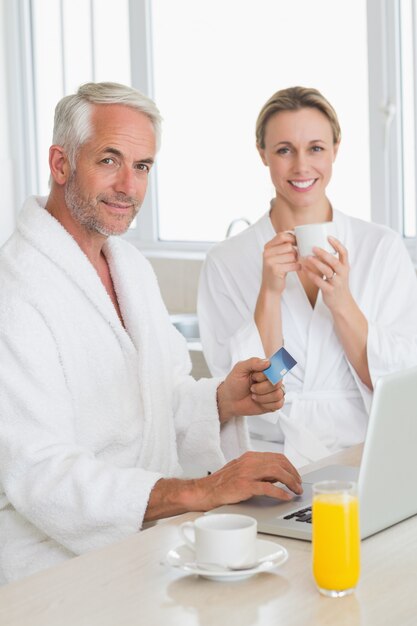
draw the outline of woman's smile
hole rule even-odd
[[[311,178],[313,179],[301,180],[291,180],[287,181],[298,191],[301,192],[305,192],[310,190],[316,182],[319,179],[315,178]]]

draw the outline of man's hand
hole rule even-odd
[[[245,415],[257,415],[277,410],[283,407],[285,391],[281,381],[274,386],[266,377],[263,372],[271,363],[267,360],[255,358],[237,363],[217,390],[217,397],[220,422],[225,422],[233,417]]]
[[[238,458],[233,460],[216,472],[204,479],[200,479],[204,494],[203,499],[206,510],[222,505],[240,502],[254,496],[265,495],[276,499],[291,500],[294,495],[272,483],[280,482],[287,486],[294,494],[302,494],[301,478],[297,470],[284,455],[276,453],[251,451],[244,454]]]
[[[194,480],[162,479],[157,482],[151,493],[144,520],[150,521],[190,511],[208,511],[218,506],[240,502],[256,495],[269,496],[273,498],[287,501],[294,497],[291,493],[273,484],[278,481],[287,486],[289,490],[295,494],[302,494],[301,478],[297,470],[284,455],[270,452],[247,452],[240,457],[228,463],[222,468],[209,476]]]

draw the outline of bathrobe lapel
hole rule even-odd
[[[23,209],[22,216],[18,224],[18,228],[22,235],[43,254],[50,259],[52,263],[60,268],[68,280],[72,281],[101,316],[105,319],[112,331],[117,337],[122,349],[132,353],[134,346],[128,334],[123,327],[111,300],[95,269],[74,239],[67,232],[61,224],[46,211],[33,210],[33,207],[29,205]],[[40,205],[42,199],[36,198]]]
[[[314,309],[312,311],[308,332],[306,347],[305,375],[303,389],[305,391],[316,388],[322,389],[325,388],[329,370],[333,365],[333,360],[328,355],[325,363],[321,357],[322,353],[322,346],[325,345],[329,348],[329,342],[334,344],[336,358],[340,353],[340,344],[335,340],[334,331],[334,322],[330,311],[323,301],[322,292],[319,291]]]
[[[291,318],[299,336],[299,342],[300,346],[306,346],[307,344],[310,331],[310,326],[313,315],[313,310],[296,272],[289,272],[286,278],[286,287],[282,295],[283,304],[286,310],[286,314]]]
[[[303,380],[303,393],[315,388],[324,389],[328,373],[333,366],[333,359],[328,357],[329,343],[334,345],[334,351],[335,359],[339,358],[341,348],[334,335],[334,325],[332,316],[328,307],[324,304],[321,291],[319,291],[315,307],[312,308],[300,281],[295,273],[291,273],[288,277],[290,284],[284,293],[283,297],[286,307],[291,313],[293,323],[297,328],[298,340],[294,350],[297,360],[304,371]],[[326,363],[321,360],[322,347],[326,343]]]
[[[334,324],[331,312],[324,303],[321,290],[319,290],[314,308],[311,305],[296,272],[292,272],[287,275],[287,285],[282,296],[287,315],[291,317],[292,324],[296,327],[299,340],[296,347],[298,353],[294,355],[297,360],[301,360],[304,371],[303,380],[303,392],[307,392],[313,389],[325,389],[328,376],[335,364],[340,358],[342,348],[334,332]],[[337,237],[343,242],[345,238],[345,229],[344,224],[338,213],[334,212],[334,216],[337,232]],[[322,345],[326,345],[326,362],[321,359]]]
[[[149,268],[146,260],[126,252],[126,246],[116,238],[110,237],[105,243],[103,251],[107,259],[126,329],[121,323],[113,304],[93,266],[74,240],[56,219],[46,211],[39,211],[44,199],[38,198],[27,204],[22,212],[18,227],[22,236],[63,272],[63,278],[75,284],[81,290],[86,301],[105,319],[110,332],[115,334],[125,357],[137,371],[142,409],[138,419],[143,420],[143,442],[138,463],[149,470],[162,471],[168,474],[178,473],[175,430],[171,407],[171,397],[167,401],[166,390],[171,388],[170,371],[170,361],[166,359],[169,333],[172,329],[165,309],[161,303],[160,295],[155,282],[149,280]],[[158,371],[158,379],[151,375]],[[132,262],[138,264],[132,268]]]
[[[304,401],[312,395],[319,397],[326,385],[326,380],[329,372],[330,360],[323,363],[321,358],[322,350],[322,345],[332,339],[333,322],[330,312],[323,302],[320,291],[313,309],[295,272],[291,278],[293,289],[284,291],[284,300],[293,313],[293,320],[299,335],[299,341],[297,342],[299,366],[304,370],[304,380],[301,392],[287,392],[287,401],[291,407],[289,415],[284,411],[280,413],[280,425],[285,437],[285,453],[289,455],[297,465],[302,465],[309,461],[313,461],[329,454],[325,446],[303,421]],[[326,355],[330,352],[326,346]]]
[[[172,366],[167,358],[169,342],[169,335],[173,330],[155,282],[149,280],[149,269],[147,259],[141,258],[139,263],[135,254],[136,267],[132,267],[132,256],[126,253],[126,248],[118,238],[110,237],[106,242],[103,250],[107,258],[127,332],[133,344],[136,354],[135,366],[137,367],[143,413],[143,438],[146,443],[141,449],[140,465],[149,469],[162,468],[168,473],[178,473],[175,429],[171,411],[166,409],[171,406],[171,400],[167,400],[165,393],[172,385],[171,374]]]
[[[283,300],[287,309],[292,316],[292,322],[296,327],[299,338],[296,348],[299,352],[295,355],[304,371],[302,388],[301,392],[291,392],[287,394],[287,402],[291,404],[290,414],[281,413],[280,420],[281,427],[285,435],[285,450],[299,465],[316,460],[328,454],[327,448],[319,438],[309,429],[304,420],[305,404],[313,399],[327,398],[332,393],[344,395],[343,390],[329,391],[328,380],[334,370],[338,365],[341,358],[345,358],[342,348],[334,331],[334,322],[330,311],[323,301],[322,292],[318,292],[317,300],[313,309],[296,273],[292,273],[287,276],[288,284],[283,296]],[[335,216],[338,238],[343,242],[345,237],[343,226],[339,219]],[[326,359],[322,360],[322,345],[326,345]],[[345,393],[353,394],[350,390]]]

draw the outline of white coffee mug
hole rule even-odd
[[[225,566],[239,567],[256,562],[256,550],[257,520],[249,516],[236,514],[210,514],[198,518],[193,522],[184,522],[180,527],[181,534],[187,546],[195,552],[195,562],[200,563],[218,564]]]
[[[336,237],[336,228],[334,222],[325,222],[323,223],[299,225],[294,228],[294,232],[296,239],[299,256],[304,257],[314,255],[313,251],[313,247],[318,247],[323,249],[332,254],[337,254],[328,240],[328,236]]]

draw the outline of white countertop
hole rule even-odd
[[[217,582],[200,578],[163,564],[168,550],[181,543],[177,525],[185,519],[194,518],[196,513],[161,521],[155,526],[109,547],[71,560],[61,565],[0,589],[0,626],[134,626],[143,625],[214,626],[226,624],[277,626],[281,624],[307,626],[404,626],[417,624],[417,515],[362,542],[362,569],[360,582],[354,595],[339,599],[324,598],[316,591],[311,572],[311,543],[277,537],[261,536],[285,546],[289,553],[289,560],[278,569],[237,582]],[[361,448],[357,446],[349,451],[335,455],[309,468],[342,460],[349,464],[359,463]]]

